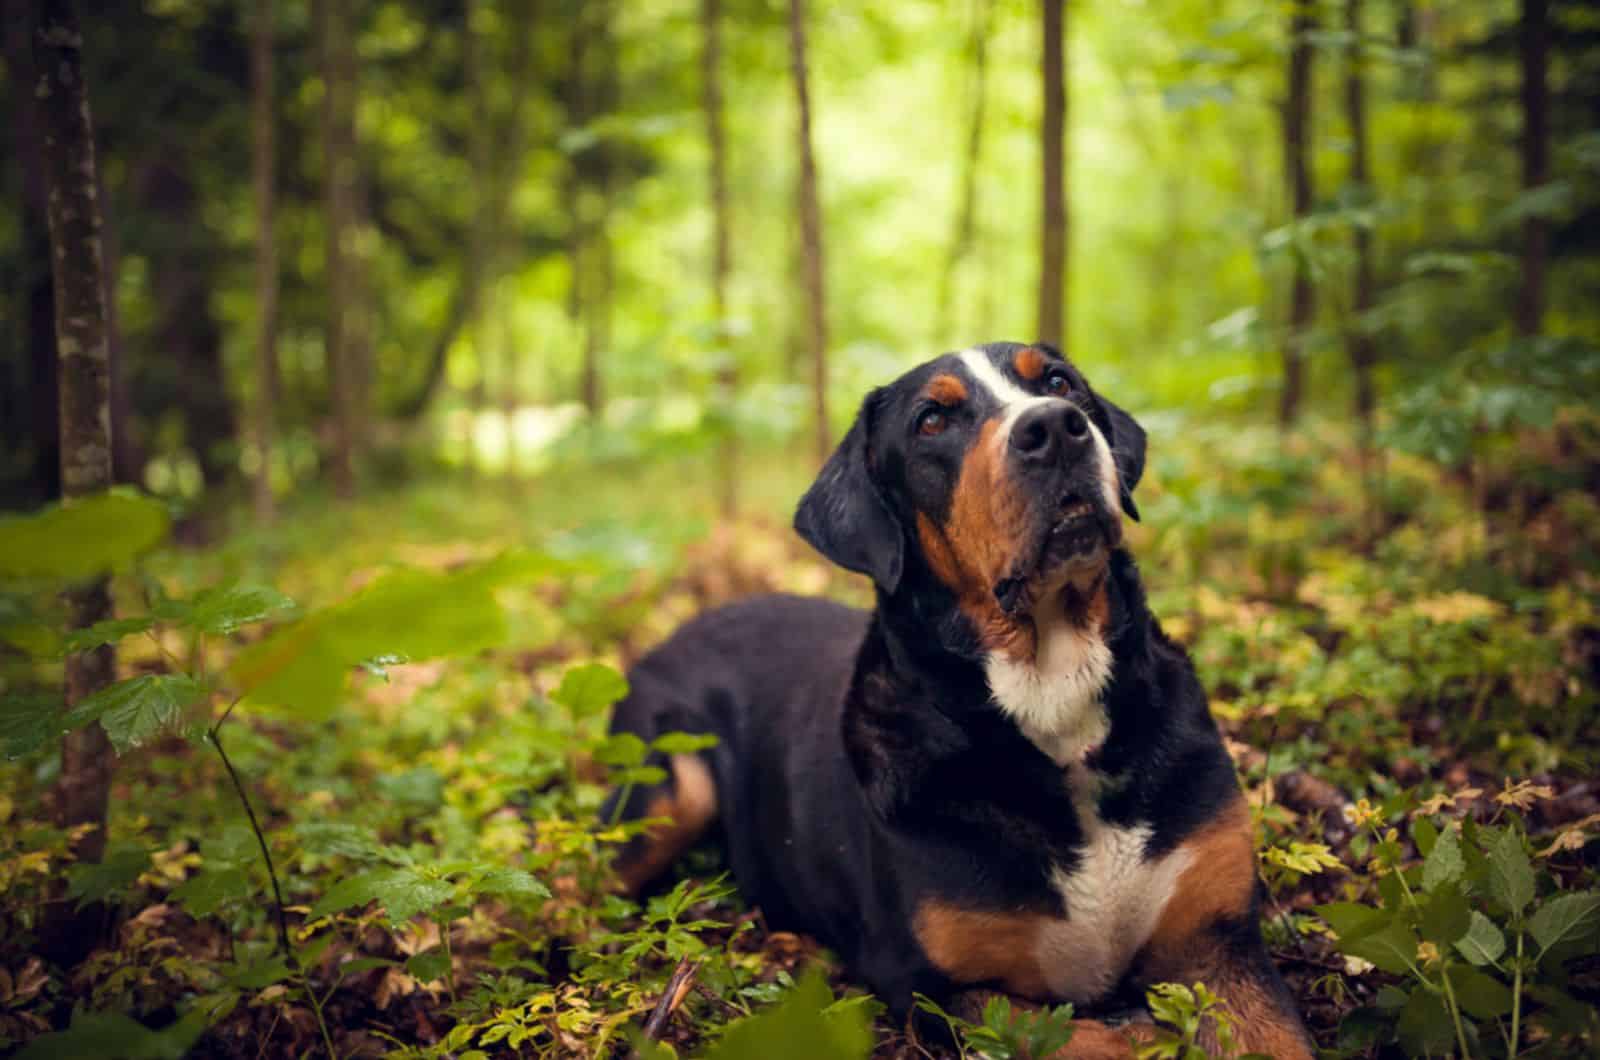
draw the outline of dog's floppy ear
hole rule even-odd
[[[1105,410],[1112,427],[1111,449],[1121,488],[1121,503],[1127,515],[1136,521],[1141,517],[1131,494],[1142,475],[1145,463],[1146,447],[1146,432],[1130,414],[1105,398],[1096,395]]]
[[[870,477],[868,450],[871,422],[880,393],[875,391],[867,396],[855,421],[799,503],[793,523],[800,536],[828,559],[847,569],[870,576],[886,593],[894,593],[902,575],[904,544],[902,527]]]

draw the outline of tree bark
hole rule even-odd
[[[278,377],[276,343],[277,334],[278,262],[275,228],[275,172],[276,146],[274,68],[275,13],[273,0],[258,0],[251,31],[250,56],[251,66],[252,172],[257,228],[256,265],[257,326],[254,431],[257,468],[252,490],[256,518],[268,523],[276,516],[271,476]]]
[[[316,0],[316,16],[323,90],[321,109],[325,243],[324,276],[327,303],[325,354],[333,407],[331,467],[335,492],[346,499],[354,494],[357,435],[357,370],[354,345],[354,287],[349,253],[355,232],[355,166],[354,93],[355,61],[347,0]]]
[[[1376,386],[1374,375],[1376,349],[1367,318],[1374,304],[1372,232],[1367,226],[1355,225],[1353,234],[1355,254],[1351,322],[1346,331],[1347,356],[1351,364],[1354,388],[1354,411],[1359,433],[1359,452],[1365,499],[1365,536],[1370,540],[1375,534],[1376,497],[1374,483]],[[1351,40],[1346,54],[1345,107],[1351,146],[1350,181],[1358,189],[1363,202],[1371,202],[1370,145],[1366,109],[1365,66],[1362,31],[1362,0],[1345,0],[1346,28]]]
[[[702,70],[702,96],[708,148],[709,184],[713,226],[712,239],[711,282],[715,348],[721,361],[717,381],[720,399],[728,418],[724,423],[719,456],[719,502],[724,519],[736,516],[738,496],[738,439],[732,412],[738,389],[738,363],[729,340],[727,288],[731,267],[729,200],[726,175],[726,142],[721,65],[721,0],[701,0],[701,17],[703,33]]]
[[[1283,127],[1286,173],[1295,224],[1303,221],[1311,212],[1313,193],[1308,156],[1312,109],[1313,46],[1310,37],[1317,27],[1316,9],[1309,0],[1297,0],[1290,21],[1290,42],[1287,95]],[[1279,422],[1284,429],[1293,425],[1299,414],[1303,396],[1305,364],[1304,348],[1315,311],[1314,292],[1308,266],[1302,254],[1294,253],[1289,328],[1284,347],[1282,389],[1280,393]]]
[[[1531,192],[1549,180],[1548,86],[1549,30],[1547,0],[1522,0],[1519,33],[1521,76],[1520,96],[1522,113],[1521,157],[1523,192]],[[1545,303],[1545,278],[1548,254],[1549,226],[1546,217],[1530,216],[1523,221],[1521,282],[1515,315],[1517,330],[1523,337],[1542,334]]]
[[[34,99],[38,106],[46,175],[58,355],[61,493],[64,503],[102,492],[113,483],[109,363],[99,201],[91,116],[82,63],[83,38],[74,12],[68,0],[41,0],[36,9]],[[56,818],[61,827],[92,826],[75,849],[80,860],[98,861],[103,853],[113,754],[104,731],[97,722],[63,737],[61,772],[55,786]],[[109,645],[91,651],[70,654],[65,663],[66,704],[69,708],[114,680],[115,656]],[[102,577],[65,593],[70,628],[83,628],[113,615],[107,579]]]
[[[796,96],[799,169],[797,193],[808,313],[808,336],[812,366],[813,401],[815,422],[815,452],[819,464],[825,461],[831,449],[831,433],[827,408],[827,341],[824,250],[811,127],[812,122],[806,50],[805,0],[789,0],[789,23],[791,73]]]
[[[1042,178],[1041,211],[1041,251],[1036,339],[1064,349],[1066,319],[1065,294],[1068,278],[1068,221],[1066,199],[1066,155],[1065,134],[1068,100],[1065,79],[1066,18],[1064,0],[1042,0],[1042,87],[1043,109],[1041,126]]]
[[[954,317],[955,281],[959,266],[970,251],[975,237],[977,206],[977,189],[987,105],[987,44],[992,16],[992,0],[977,0],[971,43],[972,63],[972,95],[957,210],[950,249],[941,274],[935,313],[934,347],[943,348],[954,344],[950,333]]]

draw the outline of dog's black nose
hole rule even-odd
[[[1009,439],[1010,448],[1026,463],[1047,463],[1081,454],[1089,440],[1088,420],[1078,408],[1064,402],[1053,402],[1029,410],[1021,415],[1013,426]]]

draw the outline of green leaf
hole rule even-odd
[[[40,577],[65,582],[75,582],[120,569],[165,538],[171,522],[167,510],[160,502],[129,491],[115,490],[49,507],[30,515],[0,519],[0,577]]]
[[[1521,837],[1514,828],[1506,827],[1491,833],[1485,851],[1490,866],[1489,883],[1490,893],[1515,917],[1520,917],[1535,897],[1535,882],[1532,868]]]
[[[81,862],[67,868],[67,897],[77,899],[79,906],[123,896],[134,884],[139,876],[150,864],[149,852],[144,848],[131,842],[123,841],[109,844],[99,863]]]
[[[154,625],[153,616],[139,616],[128,618],[115,618],[102,621],[85,628],[69,631],[62,642],[62,652],[86,651],[104,644],[115,643],[127,637],[146,632]]]
[[[244,967],[236,967],[228,972],[229,982],[240,988],[250,990],[259,990],[289,978],[293,973],[282,954],[271,954],[258,962]]]
[[[1512,992],[1507,986],[1479,969],[1463,965],[1451,965],[1446,972],[1460,1008],[1479,1020],[1491,1020],[1510,1012],[1512,1005]]]
[[[275,589],[266,586],[233,585],[205,590],[186,603],[183,614],[175,617],[184,625],[208,634],[227,635],[244,626],[263,621],[278,612],[294,608],[294,601]]]
[[[1465,869],[1465,862],[1461,853],[1459,837],[1454,829],[1446,828],[1437,838],[1423,864],[1422,879],[1422,890],[1431,892],[1444,885],[1461,883]]]
[[[1380,928],[1353,939],[1340,938],[1339,945],[1341,952],[1367,960],[1377,967],[1393,974],[1406,974],[1415,959],[1418,947],[1418,938],[1405,923],[1397,918],[1389,918]]]
[[[489,562],[446,573],[405,569],[388,573],[346,601],[312,613],[243,650],[229,670],[231,681],[255,703],[278,705],[305,719],[325,719],[339,706],[348,675],[365,661],[386,656],[399,656],[414,660],[472,654],[503,643],[508,630],[505,614],[494,594],[498,587],[514,579],[558,569],[551,561],[518,552]]]
[[[404,921],[429,908],[439,905],[450,898],[454,889],[449,882],[426,876],[412,868],[382,868],[366,871],[336,884],[313,906],[309,915],[313,920],[342,910],[376,901],[382,904],[388,917],[395,921]]]
[[[1442,947],[1447,947],[1463,937],[1471,926],[1471,909],[1456,883],[1445,883],[1425,899],[1420,925],[1420,932],[1423,938]]]
[[[445,978],[450,968],[450,958],[441,947],[435,947],[413,955],[406,962],[406,972],[424,983]]]
[[[227,902],[245,899],[252,895],[253,890],[245,871],[236,867],[225,867],[200,871],[172,891],[169,898],[179,904],[193,916],[200,918],[212,915]]]
[[[119,755],[140,745],[149,738],[176,725],[185,708],[204,696],[204,686],[186,674],[141,675],[110,685],[79,702],[66,716],[66,726],[74,728],[95,720],[100,720]]]
[[[381,846],[376,835],[371,829],[348,822],[328,821],[301,822],[295,826],[295,833],[306,851],[323,856],[339,856],[368,861],[375,860],[380,856]]]
[[[33,753],[53,744],[69,727],[60,697],[52,694],[18,692],[0,697],[0,755],[9,760]]]
[[[1543,903],[1530,919],[1528,927],[1531,934],[1541,947],[1541,955],[1559,945],[1585,938],[1600,929],[1600,892],[1579,892],[1559,895]]]
[[[1424,858],[1428,857],[1438,840],[1440,831],[1428,817],[1417,817],[1412,826],[1412,836],[1419,852]]]
[[[686,754],[716,746],[720,740],[714,733],[696,734],[682,732],[668,732],[655,738],[650,745],[653,750],[666,754]]]
[[[1453,1023],[1442,999],[1430,991],[1418,988],[1411,993],[1398,1019],[1397,1030],[1401,1042],[1410,1057],[1445,1053],[1453,1041]]]
[[[472,886],[472,891],[481,894],[503,896],[523,896],[541,898],[551,898],[551,892],[543,883],[524,870],[507,867],[497,867],[490,869],[479,877]]]
[[[43,1035],[35,1039],[16,1055],[16,1060],[81,1060],[86,1057],[94,1057],[98,1060],[180,1060],[187,1055],[206,1028],[205,1014],[196,1008],[162,1030],[152,1030],[121,1013],[74,1011],[71,1026],[66,1030]]]
[[[593,754],[595,759],[603,764],[618,767],[629,767],[641,765],[647,753],[647,748],[643,740],[633,733],[621,732],[613,734],[595,747]]]
[[[1495,963],[1506,950],[1506,942],[1504,935],[1496,925],[1480,912],[1473,910],[1467,934],[1455,942],[1456,949],[1473,965],[1482,966]]]
[[[566,708],[578,718],[597,715],[626,696],[629,690],[627,679],[614,668],[598,663],[587,663],[568,670],[550,699]]]
[[[821,970],[813,969],[775,1006],[733,1023],[706,1056],[708,1060],[864,1060],[873,1045],[865,1009],[855,1005],[826,1011],[834,999]]]
[[[1341,939],[1354,938],[1377,928],[1389,918],[1384,911],[1371,906],[1348,902],[1340,902],[1316,906],[1313,910],[1325,919]]]

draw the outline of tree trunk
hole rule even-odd
[[[1520,43],[1522,131],[1521,142],[1523,190],[1529,193],[1549,180],[1548,87],[1547,80],[1549,43],[1548,0],[1522,0],[1519,34]],[[1542,333],[1545,302],[1545,277],[1548,253],[1549,228],[1547,218],[1529,215],[1523,222],[1521,285],[1516,307],[1516,327],[1521,336],[1534,336]]]
[[[1364,494],[1364,536],[1370,541],[1376,534],[1375,432],[1376,386],[1374,376],[1376,349],[1369,327],[1368,315],[1374,304],[1372,231],[1363,225],[1354,226],[1354,264],[1352,318],[1346,332],[1347,355],[1350,361],[1354,386],[1354,411],[1359,433],[1359,454]],[[1346,54],[1345,107],[1351,146],[1350,182],[1358,189],[1362,202],[1372,201],[1362,28],[1362,0],[1345,0],[1346,28],[1351,40]]]
[[[1041,213],[1041,251],[1036,339],[1064,349],[1065,331],[1065,294],[1068,278],[1065,129],[1068,103],[1065,79],[1066,32],[1064,0],[1043,0],[1042,82],[1043,110],[1041,126],[1042,178]]]
[[[317,30],[323,86],[322,113],[323,188],[325,240],[324,281],[327,303],[325,354],[333,407],[332,474],[335,492],[346,499],[354,494],[357,435],[357,370],[354,345],[355,287],[351,273],[350,253],[354,235],[355,205],[354,54],[347,0],[316,0]]]
[[[827,409],[827,342],[824,250],[811,129],[811,107],[808,80],[804,0],[790,0],[789,17],[791,70],[797,105],[797,135],[799,160],[798,207],[808,308],[808,334],[813,371],[812,376],[815,425],[815,452],[819,464],[825,461],[831,449],[831,433]]]
[[[494,213],[499,225],[490,232],[496,239],[488,264],[492,275],[513,269],[512,259],[520,252],[520,234],[514,226],[514,195],[523,165],[524,119],[529,85],[533,82],[532,61],[535,35],[539,24],[536,4],[529,0],[515,4],[512,22],[512,52],[509,69],[510,97],[499,141],[503,146],[499,165],[491,169]],[[500,315],[499,337],[502,344],[502,397],[507,458],[506,473],[514,478],[518,467],[514,416],[521,402],[519,345],[514,324],[515,299],[502,295],[499,301]]]
[[[1287,93],[1283,127],[1286,171],[1294,221],[1298,224],[1310,214],[1313,195],[1308,155],[1311,123],[1313,43],[1310,38],[1317,25],[1316,9],[1306,0],[1296,3],[1290,23],[1290,43]],[[1283,379],[1279,410],[1280,427],[1291,427],[1299,415],[1304,386],[1304,347],[1315,310],[1314,293],[1309,269],[1302,253],[1294,252],[1289,329],[1284,346]]]
[[[68,0],[40,0],[35,33],[35,91],[44,153],[54,285],[56,347],[58,352],[61,492],[64,503],[102,492],[113,483],[109,364],[99,202],[90,107],[82,72],[82,33]],[[74,851],[81,860],[98,861],[103,852],[113,755],[104,730],[97,722],[63,737],[61,770],[55,788],[57,823],[66,828],[92,824]],[[65,667],[66,704],[69,708],[114,680],[115,656],[109,645],[67,656]],[[107,578],[103,577],[65,593],[70,628],[83,628],[113,616]]]
[[[987,106],[987,44],[992,14],[992,0],[977,0],[971,43],[972,61],[972,95],[957,212],[949,253],[942,270],[935,312],[934,347],[943,349],[956,344],[950,334],[954,318],[955,280],[959,266],[971,249],[975,236],[978,179]]]
[[[715,348],[721,361],[717,380],[720,402],[726,414],[720,446],[719,497],[723,518],[732,519],[737,513],[738,439],[732,412],[738,386],[738,366],[727,328],[727,288],[731,265],[729,202],[726,174],[726,144],[721,66],[721,0],[701,0],[701,14],[703,33],[702,72],[703,105],[709,154],[709,186],[713,221],[711,282]]]
[[[271,522],[276,512],[271,480],[275,410],[278,382],[276,342],[277,333],[278,263],[275,229],[275,167],[276,147],[274,97],[274,0],[258,0],[250,40],[252,133],[253,137],[252,172],[257,227],[256,270],[257,328],[254,430],[257,468],[253,486],[254,509],[258,521]]]

